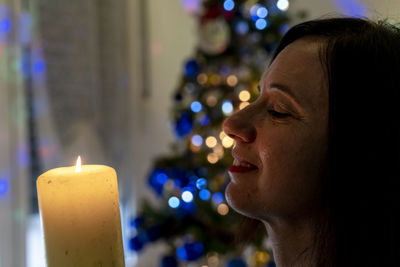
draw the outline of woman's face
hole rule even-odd
[[[299,39],[289,45],[281,51],[269,68],[263,75],[260,84],[260,95],[258,99],[244,109],[235,113],[225,121],[223,127],[225,132],[235,140],[235,145],[232,152],[235,161],[229,169],[231,180],[226,189],[226,197],[229,204],[237,211],[249,217],[267,221],[272,218],[278,218],[310,215],[320,202],[321,176],[327,153],[328,115],[328,92],[327,83],[319,57],[320,42],[312,41],[305,39]]]

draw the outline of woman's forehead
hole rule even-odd
[[[319,98],[327,98],[328,94],[327,85],[327,81],[325,78],[324,70],[320,60],[320,56],[321,43],[304,39],[299,39],[285,47],[277,56],[268,69],[263,75],[260,84],[262,87],[267,89],[271,87],[271,84],[281,84],[287,87],[291,92],[293,96],[301,106],[308,105],[315,106],[315,100]]]

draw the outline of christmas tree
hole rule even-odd
[[[163,256],[160,266],[177,266],[185,262],[195,262],[202,266],[219,266],[226,261],[228,267],[239,266],[274,266],[266,244],[265,230],[261,231],[245,245],[235,242],[243,217],[228,207],[224,195],[225,187],[229,181],[227,170],[233,160],[229,151],[235,142],[222,131],[221,126],[224,119],[235,111],[243,108],[257,97],[259,80],[280,38],[288,30],[291,18],[286,11],[289,6],[288,0],[201,0],[182,1],[184,7],[199,19],[199,41],[195,55],[184,63],[183,72],[173,97],[172,121],[177,140],[172,146],[172,154],[156,159],[148,178],[148,184],[159,198],[159,206],[144,200],[138,215],[131,224],[137,234],[130,239],[130,249],[139,251],[152,242],[162,239],[170,248],[170,254]],[[305,15],[298,13],[299,18]]]

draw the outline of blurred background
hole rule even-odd
[[[111,166],[117,170],[118,177],[126,266],[274,266],[268,251],[268,244],[263,247],[254,241],[255,249],[229,256],[230,247],[225,246],[233,232],[219,236],[218,225],[235,221],[237,216],[225,217],[230,209],[224,204],[223,193],[226,178],[221,171],[229,160],[230,141],[219,134],[221,121],[256,96],[254,86],[280,36],[292,25],[303,20],[338,14],[376,19],[388,18],[390,22],[400,21],[400,6],[397,0],[292,0],[248,1],[222,0],[218,1],[184,0],[86,0],[74,1],[52,0],[0,0],[0,267],[45,267],[44,248],[37,203],[36,178],[42,173],[52,168],[75,165],[76,156],[81,155],[84,164],[102,164]],[[243,52],[243,48],[250,49],[247,43],[230,44],[236,34],[252,43],[257,54]],[[194,217],[203,209],[202,216],[210,215],[210,226]],[[199,201],[208,200],[212,194],[211,205],[204,207],[191,200],[199,195]],[[174,233],[166,231],[172,225],[180,225]],[[189,166],[182,164],[188,159],[193,159],[193,165]],[[215,239],[214,245],[206,245],[207,241]],[[217,112],[213,108],[219,105],[223,108]],[[176,211],[179,206],[184,210],[183,214]]]

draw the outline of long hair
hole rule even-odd
[[[365,19],[353,18],[331,18],[304,22],[291,28],[282,39],[275,53],[274,58],[289,44],[301,38],[311,37],[318,40],[323,44],[320,53],[320,59],[327,79],[329,91],[329,136],[327,168],[323,177],[323,193],[321,219],[314,230],[316,234],[313,252],[316,266],[364,267],[369,266],[400,266],[399,252],[400,248],[399,220],[400,204],[400,48],[400,32],[398,28],[385,22],[373,22]]]

